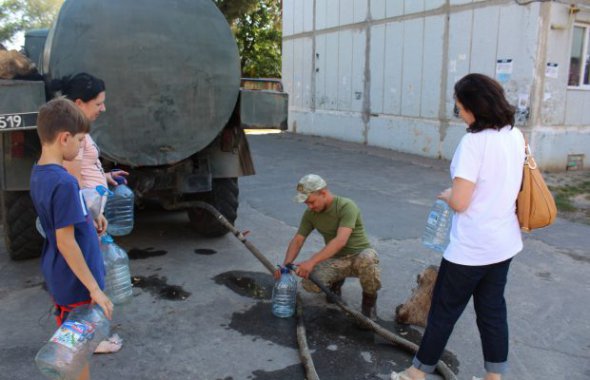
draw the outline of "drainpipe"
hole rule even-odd
[[[313,0],[313,6],[312,29],[312,58],[311,93],[311,109],[312,115],[316,110],[316,72],[317,68],[316,63],[317,59],[316,44],[316,0]]]
[[[547,56],[547,46],[550,27],[551,3],[545,2],[540,3],[538,40],[537,49],[535,60],[534,75],[532,86],[532,96],[530,108],[530,118],[523,132],[533,147],[535,144],[533,131],[536,126],[542,125],[542,105],[544,96],[545,80],[545,71]]]
[[[363,92],[364,92],[362,109],[363,135],[363,143],[368,146],[368,135],[370,126],[369,126],[371,111],[371,73],[370,69],[371,61],[371,39],[372,17],[370,9],[371,9],[371,0],[368,0],[367,6],[367,10],[365,34],[366,39],[365,54],[364,81],[364,87]]]
[[[446,16],[444,25],[442,66],[441,73],[441,86],[439,96],[439,103],[438,118],[440,123],[439,128],[439,143],[437,148],[438,150],[438,159],[442,158],[442,146],[446,137],[448,129],[450,125],[450,120],[447,114],[447,90],[449,70],[449,29],[450,7],[450,0],[446,0],[445,4],[443,5]]]

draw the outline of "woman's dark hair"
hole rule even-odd
[[[502,86],[495,80],[485,75],[476,73],[467,75],[458,81],[454,86],[455,98],[463,105],[464,109],[471,112],[476,119],[467,129],[468,132],[476,133],[486,129],[494,129],[499,130],[507,125],[514,126],[515,118],[514,120],[515,108],[508,103]]]
[[[51,82],[50,87],[51,91],[55,92],[59,91],[62,95],[71,100],[74,101],[78,99],[82,100],[83,102],[87,102],[95,98],[106,89],[104,81],[87,73],[80,73],[73,76],[66,76],[61,79],[56,79]]]

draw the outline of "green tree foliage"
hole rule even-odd
[[[282,37],[281,28],[281,17],[282,1],[278,0],[214,0],[230,24],[237,41],[241,59],[242,76],[247,77],[266,77],[279,78],[281,74],[281,41]]]
[[[17,33],[21,31],[38,28],[46,28],[50,27],[64,0],[4,0],[0,2],[0,43],[12,41]]]
[[[222,13],[225,17],[230,25],[233,25],[236,20],[242,17],[246,14],[254,10],[259,0],[213,0]]]

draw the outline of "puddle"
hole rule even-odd
[[[190,295],[191,293],[187,292],[179,286],[175,285],[167,285],[167,277],[159,277],[156,275],[152,275],[148,277],[140,276],[132,276],[132,283],[134,287],[140,288],[146,290],[158,298],[167,300],[178,301],[186,300]]]
[[[334,306],[304,306],[304,317],[308,343],[316,369],[321,379],[350,379],[350,372],[354,367],[355,379],[387,379],[393,370],[400,371],[411,365],[413,354],[397,347],[370,331],[361,330],[355,326],[354,322]],[[245,311],[233,314],[231,322],[227,327],[248,336],[252,336],[252,341],[264,340],[279,345],[297,349],[296,334],[296,318],[280,319],[272,315],[270,302],[262,301]],[[262,380],[281,378],[303,378],[301,364],[272,372],[254,371],[251,379]],[[396,325],[395,322],[378,320],[380,325],[413,341],[421,339],[421,335],[417,330]],[[455,372],[459,364],[453,353],[445,352],[443,358]],[[442,379],[437,374],[432,379]]]
[[[265,380],[288,379],[305,379],[305,373],[303,365],[299,364],[295,364],[297,365],[292,365],[280,370],[268,372],[263,371],[259,370],[253,372],[251,376],[248,377],[248,379],[257,380]]]
[[[304,314],[308,343],[313,353],[313,358],[316,369],[320,378],[347,378],[354,367],[359,379],[379,379],[388,378],[393,370],[400,371],[411,365],[413,354],[395,346],[387,340],[370,331],[360,330],[338,307],[306,306],[304,310]],[[421,335],[417,330],[398,325],[392,321],[379,320],[378,322],[382,327],[415,342],[421,341]],[[453,371],[458,365],[457,360],[450,353],[445,352],[443,359],[450,364]],[[330,363],[348,363],[344,366],[334,366]]]
[[[149,248],[142,249],[134,248],[130,249],[127,253],[130,260],[146,259],[151,257],[160,256],[167,254],[168,252],[164,250],[156,250],[155,251],[153,247],[147,247]]]
[[[251,336],[254,343],[260,340],[259,344],[264,344],[264,341],[269,341],[279,345],[297,349],[296,332],[296,321],[295,317],[289,318],[278,318],[273,315],[271,309],[271,302],[261,301],[246,311],[233,313],[231,321],[226,328],[237,331],[244,335]]]
[[[199,249],[195,249],[194,252],[195,254],[204,255],[212,255],[217,253],[217,251],[212,249],[201,248]]]
[[[272,290],[274,283],[274,279],[270,274],[258,272],[238,271],[230,271],[218,275],[213,278],[217,284],[224,285],[226,286],[239,295],[257,299],[261,299],[270,300],[272,295]]]

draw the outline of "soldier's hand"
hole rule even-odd
[[[296,265],[296,267],[295,271],[297,275],[303,278],[307,279],[315,266],[315,264],[309,260],[308,260]]]

